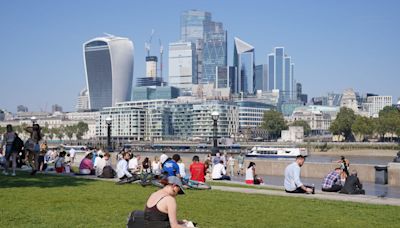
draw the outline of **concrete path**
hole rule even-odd
[[[263,189],[243,188],[239,187],[217,186],[212,186],[212,190],[216,190],[233,192],[237,192],[249,194],[256,194],[269,195],[289,197],[298,197],[312,199],[327,200],[331,200],[351,202],[371,204],[384,205],[400,206],[400,199],[392,198],[383,198],[374,196],[364,195],[348,195],[336,193],[329,193],[318,191],[314,194],[296,194],[286,193],[282,187],[273,186],[267,185],[263,185],[268,188],[272,188],[275,190]],[[236,181],[231,183],[238,184]]]

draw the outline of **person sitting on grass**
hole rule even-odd
[[[93,156],[91,152],[86,152],[86,156],[85,157],[81,162],[79,168],[79,174],[84,175],[94,175],[94,168],[92,160]]]
[[[59,156],[55,161],[55,168],[57,173],[64,173],[65,171],[65,164],[66,166],[65,157],[66,153],[65,151],[61,151]]]
[[[329,192],[336,192],[340,191],[342,187],[341,182],[340,174],[341,172],[341,166],[342,165],[338,164],[334,171],[330,172],[324,179],[323,183],[322,184],[322,191]]]
[[[107,166],[111,166],[111,162],[110,157],[111,156],[109,152],[107,152],[103,155],[99,155],[103,158],[97,160],[97,162],[95,166],[96,172],[95,170],[96,176],[102,176],[104,168]]]
[[[117,174],[117,177],[121,180],[119,181],[129,180],[133,176],[128,170],[128,162],[131,157],[130,153],[128,152],[123,152],[122,156],[124,157],[118,162],[116,170]]]
[[[255,168],[256,164],[254,162],[250,162],[248,167],[246,171],[245,183],[248,184],[253,184],[258,185],[262,183],[264,183],[263,182],[262,178],[261,178],[256,175]]]
[[[314,195],[314,188],[303,184],[300,179],[300,169],[303,165],[305,161],[305,157],[301,155],[296,156],[296,161],[286,167],[285,172],[284,184],[285,190],[288,193],[309,193],[307,194],[313,193]]]
[[[213,167],[212,174],[212,179],[215,180],[231,180],[230,176],[227,176],[226,174],[226,170],[222,160],[221,159],[217,165],[216,163]]]
[[[144,227],[147,228],[171,228],[188,227],[189,222],[184,220],[179,222],[177,219],[177,205],[175,197],[179,194],[184,194],[184,192],[181,180],[175,176],[170,176],[166,179],[162,179],[160,182],[165,186],[163,188],[152,194],[151,194],[146,203],[144,213]]]
[[[347,194],[365,194],[365,190],[363,188],[362,190],[362,185],[357,176],[357,172],[356,170],[352,170],[351,175],[347,177],[344,185],[340,191],[340,193]]]
[[[204,164],[199,161],[199,157],[197,156],[198,155],[194,156],[192,160],[193,162],[190,166],[191,180],[202,182],[205,182],[205,177],[206,171],[205,164]]]
[[[179,167],[177,163],[180,159],[180,155],[178,154],[174,154],[172,158],[164,162],[163,167],[163,174],[166,174],[166,176],[176,176],[180,178],[180,171]]]

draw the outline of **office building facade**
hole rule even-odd
[[[234,65],[237,69],[237,79],[238,77],[237,85],[238,93],[251,94],[255,94],[255,58],[254,47],[247,43],[236,37],[234,39],[234,62],[233,60]]]
[[[179,42],[175,43],[169,43],[169,85],[180,89],[183,91],[191,91],[193,84],[197,84],[197,73],[196,66],[197,68],[196,58],[196,54],[195,45],[190,42]]]
[[[94,38],[83,44],[84,62],[88,94],[89,109],[101,110],[104,107],[114,106],[118,102],[129,101],[131,97],[133,74],[133,43],[129,39],[120,37],[109,36],[105,37]]]

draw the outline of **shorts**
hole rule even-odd
[[[64,167],[57,167],[56,170],[57,173],[63,173],[64,171]]]
[[[254,180],[245,180],[246,185],[247,184],[252,184],[250,185],[254,184]]]

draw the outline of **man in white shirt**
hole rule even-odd
[[[223,162],[221,159],[217,165],[216,163],[213,167],[212,174],[212,179],[215,180],[230,180],[232,179],[228,176],[226,174],[225,165],[224,167]]]
[[[296,161],[286,167],[285,172],[285,176],[284,183],[285,191],[289,193],[305,193],[310,194],[310,193],[314,194],[314,187],[308,186],[306,186],[301,182],[300,177],[300,169],[304,163],[305,161],[305,157],[301,155],[296,156]]]
[[[70,158],[71,164],[72,166],[74,164],[75,154],[76,152],[74,148],[71,148],[69,151]]]
[[[128,179],[132,177],[132,175],[128,170],[128,160],[130,159],[130,155],[128,152],[124,152],[123,155],[123,159],[120,160],[117,165],[117,171],[116,169],[117,175],[117,177],[121,180],[123,180]]]
[[[133,157],[129,160],[128,165],[128,169],[131,173],[135,173],[139,172],[140,169],[139,165],[140,157],[138,154],[137,156],[133,155]]]

